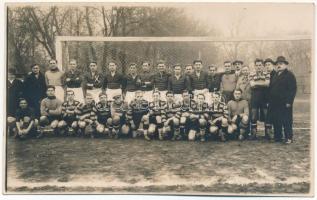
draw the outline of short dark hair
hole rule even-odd
[[[57,63],[59,62],[54,58],[53,58],[49,60],[49,62],[54,61]]]
[[[264,63],[263,59],[256,58],[254,62],[254,63],[261,62],[263,65]]]
[[[74,91],[69,89],[69,90],[66,91],[66,95],[68,93],[70,93],[74,94]]]
[[[199,63],[203,64],[202,60],[198,59],[197,59],[193,61],[193,64]]]
[[[151,65],[149,61],[145,60],[146,61],[142,61],[141,65],[142,63],[142,65],[146,63],[150,66]]]
[[[169,94],[175,95],[174,94],[172,91],[167,91],[166,94],[166,96]]]
[[[20,103],[22,101],[26,101],[28,104],[28,101],[24,98],[19,98],[18,102]]]
[[[108,67],[110,63],[115,63],[113,64],[117,65],[117,62],[113,60],[112,60],[108,62]]]
[[[191,64],[187,64],[186,63],[185,68],[189,66],[192,67],[194,66]]]
[[[32,64],[30,67],[31,69],[36,66],[40,66],[36,63]]]
[[[166,65],[165,64],[165,61],[163,60],[158,60],[157,63],[157,65],[162,64]]]
[[[173,69],[174,68],[178,66],[182,68],[181,64],[179,63],[177,63],[173,65]]]
[[[47,90],[51,88],[55,91],[55,86],[51,85],[48,85],[47,88]]]
[[[137,66],[137,64],[133,62],[129,64],[129,67],[133,66]]]
[[[91,61],[90,60],[89,65],[93,63],[97,65],[97,61]]]
[[[213,64],[212,63],[209,67],[208,65],[208,69],[213,68],[217,69],[217,66]]]
[[[197,96],[198,97],[199,96],[203,96],[205,100],[205,95],[203,93],[199,93]]]
[[[237,88],[233,91],[239,91],[241,94],[242,92],[243,91],[239,88]]]

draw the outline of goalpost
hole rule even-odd
[[[233,38],[223,37],[109,37],[87,36],[56,36],[55,40],[56,58],[59,64],[60,69],[65,70],[69,59],[81,60],[81,63],[87,64],[87,59],[97,61],[102,61],[103,64],[110,59],[120,60],[122,68],[130,62],[137,62],[141,60],[148,60],[155,65],[155,60],[162,59],[166,61],[168,65],[172,65],[176,63],[186,64],[195,59],[201,59],[207,64],[221,64],[223,60],[238,59],[244,60],[247,62],[253,60],[255,56],[271,57],[274,58],[280,54],[285,54],[279,44],[296,44],[299,42],[309,46],[312,39],[310,35],[296,35],[298,36],[272,37],[237,37]],[[268,49],[274,49],[268,53]]]

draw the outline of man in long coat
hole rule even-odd
[[[285,143],[289,144],[293,142],[293,133],[292,129],[293,119],[293,104],[296,93],[297,88],[296,83],[296,79],[293,73],[287,69],[288,65],[288,61],[283,56],[279,56],[276,61],[277,69],[277,74],[273,78],[270,84],[269,93],[270,98],[269,101],[269,105],[270,111],[275,114],[271,114],[274,130],[274,137],[275,141],[280,142],[282,141],[282,128],[284,128]]]

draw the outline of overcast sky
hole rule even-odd
[[[232,3],[222,4],[217,4],[207,4],[183,5],[178,7],[183,7],[189,14],[203,23],[220,31],[225,36],[231,36],[229,31],[233,24],[237,23],[238,19],[241,18],[240,29],[240,36],[270,36],[274,35],[278,36],[282,36],[286,34],[298,34],[298,32],[307,32],[311,34],[313,33],[314,8],[312,4],[276,4],[241,4]]]

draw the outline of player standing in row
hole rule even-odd
[[[56,98],[63,102],[64,100],[64,92],[65,92],[63,87],[64,83],[63,84],[64,78],[64,72],[60,71],[57,65],[57,60],[51,59],[49,62],[49,69],[50,70],[46,71],[45,76],[46,86],[51,85],[55,87],[55,92]]]
[[[238,78],[241,74],[241,70],[243,65],[243,61],[237,60],[232,63],[233,64],[234,72],[235,70],[235,74]]]
[[[82,85],[82,76],[81,72],[77,69],[77,61],[73,59],[72,59],[69,61],[68,70],[69,71],[65,72],[64,80],[65,86],[65,91],[67,91],[69,89],[73,91],[75,96],[76,100],[82,103],[84,102],[84,98]]]
[[[231,62],[229,61],[225,61],[224,64],[225,71],[221,79],[221,86],[220,86],[223,97],[224,96],[226,103],[231,100],[233,99],[233,92],[236,87],[237,79],[237,77],[235,73],[232,69]]]
[[[112,61],[110,63],[109,61],[108,67],[109,73],[106,73],[105,77],[104,75],[103,90],[107,91],[106,92],[107,96],[110,101],[112,101],[114,96],[121,95],[122,95],[122,91],[124,88],[124,76],[119,72],[118,71],[116,62]]]
[[[264,69],[263,60],[259,59],[254,60],[255,68],[255,72],[250,74],[251,97],[251,136],[254,140],[256,138],[257,128],[257,121],[261,118],[259,117],[262,110],[263,114],[263,120],[265,123],[267,112],[266,91],[269,86],[270,82],[270,74],[265,71]],[[267,134],[267,130],[265,130],[266,135]],[[267,127],[264,128],[267,129]]]
[[[213,92],[218,91],[220,90],[221,76],[221,74],[217,73],[217,67],[215,65],[211,65],[209,66],[208,75],[208,86],[209,92]]]
[[[164,61],[160,60],[159,62],[158,60],[157,66],[158,72],[154,75],[153,76],[153,82],[154,88],[160,92],[161,99],[165,101],[166,99],[166,93],[168,89],[168,82],[170,74],[169,75],[166,71],[166,66]]]
[[[125,101],[129,104],[135,97],[135,92],[140,89],[140,88],[142,84],[141,78],[137,73],[137,67],[136,63],[131,63],[129,66],[129,74],[126,76],[124,85],[123,86],[124,90],[125,88]]]
[[[84,74],[83,79],[83,83],[82,83],[84,95],[85,99],[86,99],[87,92],[88,94],[89,92],[92,98],[95,102],[98,102],[98,99],[99,95],[102,91],[102,87],[104,79],[103,75],[102,74],[98,72],[97,63],[98,62],[90,62],[89,66],[89,70],[88,72]]]
[[[249,68],[246,66],[241,69],[240,77],[239,75],[237,83],[236,88],[242,91],[242,99],[247,100],[249,104],[250,103],[251,95],[251,90],[249,78]]]
[[[143,91],[143,98],[149,102],[153,101],[152,100],[153,86],[153,81],[152,79],[153,75],[150,68],[150,63],[147,61],[143,61],[142,64],[142,69],[140,73],[141,80],[142,82],[140,90]]]
[[[180,64],[175,64],[174,67],[174,73],[173,75],[169,77],[168,84],[168,90],[172,92],[174,95],[175,101],[177,102],[181,102],[182,98],[182,92],[185,90],[189,91],[191,90],[190,85],[190,78],[187,76],[182,74],[182,69]]]
[[[193,62],[194,66],[194,72],[191,77],[192,77],[192,91],[196,98],[198,94],[203,94],[206,102],[210,102],[210,97],[208,87],[208,75],[203,70],[203,64],[201,60],[196,60]]]

